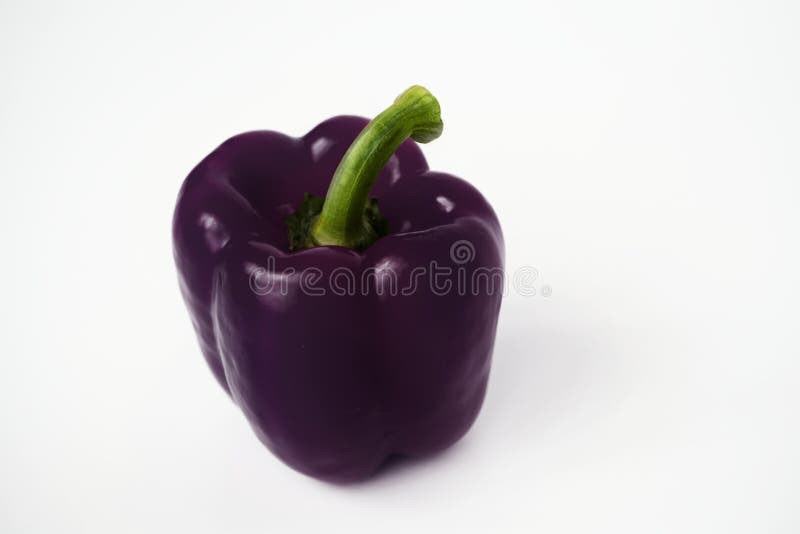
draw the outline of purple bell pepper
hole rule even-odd
[[[500,225],[490,205],[474,187],[457,177],[430,170],[416,142],[435,140],[442,130],[438,101],[426,89],[414,85],[372,121],[343,115],[325,121],[299,139],[271,131],[254,131],[231,137],[193,168],[180,189],[173,221],[174,254],[182,292],[205,358],[218,381],[244,413],[260,440],[286,464],[308,475],[330,481],[351,481],[369,477],[392,455],[416,457],[445,448],[459,439],[475,420],[485,395],[502,294],[504,249]]]

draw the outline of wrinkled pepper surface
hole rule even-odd
[[[179,194],[173,220],[174,253],[181,289],[206,360],[219,383],[242,410],[260,440],[286,464],[312,477],[341,482],[368,478],[392,455],[416,457],[442,449],[457,441],[475,421],[485,395],[502,293],[503,241],[498,219],[484,197],[470,184],[454,176],[430,170],[417,143],[436,139],[443,130],[438,102],[426,89],[414,85],[372,121],[352,116],[337,116],[324,122],[299,139],[271,131],[254,131],[231,137],[199,163],[186,178]]]

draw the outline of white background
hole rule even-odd
[[[419,532],[800,532],[800,304],[798,239],[800,188],[800,6],[794,1],[616,1],[435,4],[431,2],[236,3],[78,2],[71,6],[30,1],[0,2],[0,219],[2,294],[0,381],[0,532]],[[229,135],[252,129],[272,129],[300,135],[328,116],[345,113],[373,116],[412,83],[426,84],[442,103],[445,133],[424,149],[433,168],[461,175],[481,189],[497,210],[505,231],[509,272],[533,265],[552,297],[509,295],[503,303],[489,393],[480,418],[465,439],[440,456],[395,468],[364,484],[339,488],[293,473],[264,449],[204,365],[179,293],[171,253],[170,219],[179,185],[193,165]]]

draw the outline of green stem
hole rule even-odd
[[[359,135],[348,149],[335,172],[327,193],[322,211],[311,229],[310,236],[312,242],[317,245],[336,245],[362,250],[379,237],[370,223],[366,214],[369,201],[369,193],[376,179],[388,160],[406,138],[410,137],[419,143],[426,143],[439,137],[443,128],[438,101],[428,90],[420,86],[412,86],[399,96],[392,105],[372,120]]]

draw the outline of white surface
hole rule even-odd
[[[0,155],[3,303],[0,327],[4,349],[0,365],[0,532],[495,532],[800,532],[800,380],[798,214],[800,163],[800,9],[796,2],[493,2],[483,7],[437,7],[428,2],[283,4],[98,2],[63,5],[16,1],[0,3]],[[178,291],[171,254],[170,219],[179,184],[193,165],[227,136],[249,129],[270,128],[298,135],[338,113],[375,114],[412,82],[427,85],[442,102],[446,133],[425,149],[432,167],[466,177],[481,189],[499,212],[506,234],[509,271],[530,264],[554,293],[549,298],[512,295],[504,301],[489,392],[483,412],[467,438],[438,458],[395,469],[366,484],[343,488],[317,483],[284,467],[265,450],[205,369]]]

